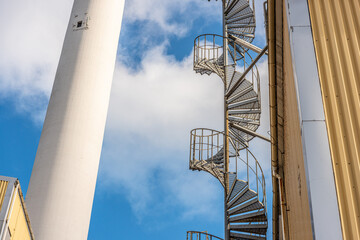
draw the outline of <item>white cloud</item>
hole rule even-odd
[[[102,160],[103,161],[101,175],[105,181],[125,188],[133,208],[139,218],[151,214],[153,209],[157,209],[161,206],[176,204],[178,208],[183,208],[182,217],[206,216],[219,213],[211,210],[215,202],[223,194],[213,194],[219,190],[209,176],[191,173],[188,169],[189,133],[192,128],[203,127],[222,129],[223,124],[222,115],[223,109],[222,96],[223,92],[221,80],[216,76],[204,76],[196,75],[192,69],[192,55],[179,62],[172,57],[164,54],[166,45],[162,45],[147,52],[140,64],[142,69],[135,73],[120,64],[117,65],[112,90],[106,134]],[[156,192],[165,192],[164,200],[156,200]],[[154,176],[154,172],[158,172],[158,176]]]
[[[165,46],[161,45],[147,52],[140,64],[141,68],[138,72],[134,73],[119,63],[116,69],[112,90],[112,95],[109,113],[108,128],[110,131],[117,130],[125,134],[136,134],[140,136],[145,136],[154,144],[165,147],[175,147],[183,143],[178,140],[186,136],[192,128],[204,125],[208,127],[222,127],[222,116],[218,114],[223,108],[221,100],[221,96],[223,91],[221,81],[216,75],[206,76],[196,75],[192,70],[192,54],[180,62],[176,61],[172,56],[165,55]]]
[[[15,106],[22,112],[30,112],[34,118],[42,120],[48,96],[49,96],[56,69],[56,65],[59,57],[69,15],[71,8],[71,0],[61,1],[24,0],[22,1],[0,1],[0,32],[1,36],[0,41],[0,99],[10,97],[15,101]]]

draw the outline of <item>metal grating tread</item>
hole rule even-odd
[[[252,84],[248,85],[247,87],[242,90],[237,89],[228,99],[227,102],[228,104],[231,103],[238,101],[238,99],[242,97],[246,94],[252,91],[253,91],[253,87]]]
[[[250,108],[250,106],[252,106],[251,108],[257,108],[258,106],[258,102],[259,100],[257,96],[253,96],[255,97],[251,97],[243,99],[238,99],[240,100],[228,105],[229,110],[230,109],[235,109],[233,110],[245,108]]]
[[[266,214],[264,210],[260,210],[260,211],[249,213],[244,214],[235,216],[231,216],[229,219],[230,222],[238,223],[243,222],[249,222],[247,223],[254,222],[266,222],[267,220]]]
[[[230,237],[232,237],[236,239],[237,240],[266,240],[266,237],[262,236],[252,235],[242,233],[230,232]]]
[[[266,235],[267,227],[268,227],[267,224],[244,224],[238,225],[239,224],[235,225],[230,225],[230,230],[235,231],[251,233],[262,235]]]
[[[241,197],[236,200],[233,204],[235,206],[239,205],[255,197],[257,197],[257,193],[250,189],[248,189]]]
[[[243,203],[241,204],[235,205],[233,206],[229,209],[228,210],[229,215],[239,214],[241,212],[237,212],[239,211],[245,208],[246,208],[251,205],[255,204],[259,202],[257,198],[255,198],[251,200]],[[259,208],[263,207],[262,206],[261,204]],[[254,209],[253,209],[251,210],[256,210]]]
[[[235,215],[247,212],[258,210],[264,209],[264,208],[263,204],[258,201],[256,198],[257,201],[247,206],[243,205],[235,208],[229,211],[230,213],[231,211],[231,215]]]
[[[220,150],[220,152],[219,150],[216,154],[209,158],[204,161],[211,162],[212,162],[216,164],[223,164],[224,160],[223,158],[224,156],[224,152],[222,147]]]
[[[231,193],[228,199],[229,202],[242,190],[246,187],[248,186],[247,182],[240,180],[237,179],[235,183],[235,185],[231,192]]]

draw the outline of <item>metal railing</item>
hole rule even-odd
[[[222,55],[223,51],[223,37],[219,35],[213,34],[205,34],[198,36],[194,41],[194,65],[204,60],[218,60],[221,55]]]
[[[264,173],[258,161],[248,148],[241,142],[233,137],[229,136],[229,160],[230,172],[236,173],[237,179],[243,180],[247,182],[250,189],[256,190],[258,200],[263,204],[266,211],[266,189]],[[223,163],[223,158],[224,152],[223,148],[225,136],[223,132],[205,128],[192,129],[190,136],[190,166],[195,161],[201,161],[203,160],[219,164]]]
[[[215,73],[217,72],[203,64],[210,63],[215,67],[220,68],[223,73],[223,67],[224,67],[223,58],[224,49],[223,44],[224,37],[216,34],[203,34],[194,39],[194,54],[193,58],[194,66],[194,70],[199,69],[204,69],[209,75],[211,71]],[[231,39],[228,38],[227,51],[226,51],[228,62],[226,66],[232,66],[236,69],[241,72],[245,72],[246,70],[254,59],[251,55],[247,49],[242,46],[237,44]],[[251,69],[246,76],[246,79],[252,83],[256,92],[260,97],[260,75],[256,65]],[[228,85],[229,88],[231,85],[231,81]],[[223,74],[219,77],[224,78]]]
[[[187,231],[187,240],[223,240],[223,239],[214,235],[210,234],[208,234],[205,230],[204,232],[194,231]]]
[[[190,135],[190,160],[203,160],[212,161],[217,160],[218,152],[222,151],[224,142],[223,133],[215,130],[203,128],[193,129]]]

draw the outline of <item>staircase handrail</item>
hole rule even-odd
[[[225,66],[232,66],[236,68],[239,67],[238,62],[241,61],[244,67],[244,71],[248,68],[253,60],[253,58],[246,48],[242,46],[235,43],[231,38],[222,36],[217,34],[201,34],[194,39],[194,52],[193,61],[194,69],[200,66],[199,64],[210,61],[214,62],[220,59],[221,55],[224,54],[223,39],[227,39],[229,43],[227,44],[232,47],[232,51],[229,47],[228,52],[231,57],[231,61]],[[251,77],[250,81],[254,86],[256,81],[256,91],[259,96],[260,94],[260,75],[258,69],[255,64],[250,71]],[[239,51],[235,49],[241,49],[243,52],[237,52]],[[223,67],[222,65],[218,67]],[[250,60],[250,63],[247,61]]]
[[[235,159],[235,171],[238,176],[238,160],[244,163],[246,167],[246,180],[250,186],[250,171],[254,174],[256,181],[256,189],[258,200],[263,204],[266,210],[266,189],[265,178],[263,170],[261,166],[258,161],[254,155],[245,144],[229,135],[230,142],[232,146],[235,151],[229,153],[229,160],[231,164]],[[219,131],[207,128],[196,128],[190,131],[190,161],[201,160],[214,160],[214,158],[223,148],[223,141],[225,134]],[[243,152],[246,151],[246,161],[241,156],[241,152]],[[259,188],[261,191],[263,199],[260,199],[259,192]]]

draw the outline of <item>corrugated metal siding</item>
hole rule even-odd
[[[21,200],[20,194],[18,191],[15,193],[15,197],[14,199],[10,218],[9,219],[9,223],[8,227],[11,235],[11,240],[32,240],[31,232],[30,231],[26,217],[25,211],[23,207],[23,204]]]
[[[323,99],[333,164],[343,235],[345,239],[360,239],[360,0],[309,0],[309,7],[318,67],[320,78]]]
[[[8,183],[8,181],[4,181],[0,180],[0,211],[2,207],[2,206],[5,196],[9,181]]]

